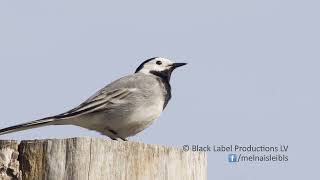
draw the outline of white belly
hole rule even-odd
[[[118,135],[124,138],[135,135],[143,130],[152,124],[161,114],[163,110],[163,106],[164,102],[163,100],[158,100],[152,105],[146,106],[142,106],[138,108],[134,111],[132,113],[129,117],[121,118],[114,118],[110,119],[103,113],[98,113],[93,116],[91,116],[81,119],[79,119],[69,124],[77,125],[89,129],[97,131],[103,134],[108,136],[112,136],[109,130],[115,131]]]

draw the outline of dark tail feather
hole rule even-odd
[[[2,129],[0,129],[0,135],[2,135],[15,132],[21,131],[29,129],[36,128],[44,126],[53,125],[55,120],[54,118],[45,118],[43,119],[37,120],[26,123],[21,124],[9,127]]]

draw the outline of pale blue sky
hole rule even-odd
[[[32,1],[0,1],[0,49],[1,115],[0,128],[60,113],[77,105],[106,84],[126,74],[133,73],[137,66],[145,59],[156,56],[163,56],[179,62],[188,62],[188,66],[177,70],[172,77],[173,98],[164,113],[149,129],[132,139],[147,143],[180,146],[187,144],[245,144],[274,145],[289,144],[289,163],[257,163],[229,164],[226,160],[226,154],[209,153],[209,179],[229,180],[236,179],[246,180],[293,179],[316,179],[320,158],[314,153],[319,147],[319,113],[320,103],[319,68],[320,48],[319,1],[305,0],[273,0],[263,1],[251,0],[173,1],[165,0],[156,2],[150,1],[113,2],[99,1]],[[101,137],[97,133],[71,126],[56,126],[32,130],[0,137],[10,139],[59,138],[64,137],[87,136]]]

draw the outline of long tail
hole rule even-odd
[[[50,118],[46,118],[29,122],[13,126],[2,129],[0,129],[0,135],[2,135],[15,132],[21,131],[29,129],[41,127],[45,126],[54,125],[56,120],[55,118],[49,117]]]

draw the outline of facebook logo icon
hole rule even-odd
[[[228,161],[231,162],[237,162],[237,155],[235,154],[229,154],[228,157]]]

